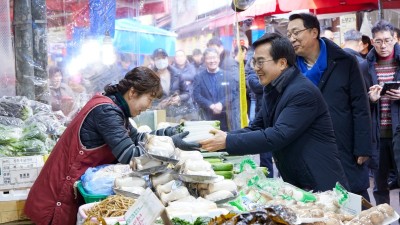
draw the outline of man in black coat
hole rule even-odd
[[[359,52],[361,51],[362,47],[362,33],[353,29],[350,30],[345,32],[344,35],[344,43],[343,50],[356,58],[360,68],[360,71],[364,79],[364,80],[368,79],[369,74],[368,73],[368,66],[367,62],[362,56]],[[367,86],[367,82],[365,82],[366,86],[366,90],[368,90],[370,86]]]
[[[395,42],[394,35],[394,29],[393,25],[386,21],[378,21],[372,29],[373,41],[374,48],[368,53],[367,58],[369,73],[370,76],[368,81],[370,88],[369,94],[371,107],[374,143],[376,147],[375,152],[379,154],[376,159],[377,163],[377,168],[374,172],[374,178],[375,184],[373,194],[377,204],[387,203],[390,204],[390,196],[388,182],[389,171],[396,168],[395,161],[397,161],[397,170],[400,166],[400,102],[400,90],[396,89],[390,89],[384,95],[380,95],[383,83],[393,81],[400,82],[400,45]]]
[[[360,195],[369,200],[369,196],[367,190],[369,187],[369,172],[366,162],[371,155],[372,150],[371,131],[371,119],[369,107],[368,96],[360,70],[356,59],[347,53],[333,42],[325,38],[320,38],[320,25],[316,16],[308,13],[301,13],[299,14],[292,14],[289,19],[287,34],[297,55],[296,62],[301,72],[319,88],[329,108],[341,161],[348,180],[349,179],[350,191]]]
[[[327,106],[319,90],[308,79],[303,76],[295,66],[295,54],[288,39],[276,33],[267,33],[253,44],[255,51],[253,61],[253,65],[261,84],[265,86],[262,107],[253,123],[248,127],[227,133],[213,129],[215,137],[199,142],[206,151],[214,151],[225,149],[230,154],[254,154],[272,151],[277,167],[282,176],[283,180],[305,190],[323,191],[331,190],[338,181],[347,188],[348,183],[341,164],[335,140],[332,123]]]

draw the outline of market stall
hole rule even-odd
[[[386,204],[374,206],[362,203],[362,198],[345,190],[338,182],[330,191],[320,192],[305,191],[290,184],[278,178],[266,178],[267,171],[263,168],[259,168],[250,157],[240,157],[230,156],[224,152],[211,153],[195,151],[182,151],[174,147],[169,137],[159,136],[150,136],[147,141],[143,144],[146,151],[141,157],[136,158],[130,170],[129,165],[112,165],[90,168],[76,185],[79,191],[85,198],[87,204],[81,206],[78,213],[78,224],[100,223],[104,220],[103,224],[133,224],[128,221],[142,221],[142,224],[208,224],[332,224],[389,224],[398,220],[399,216],[392,207]],[[218,124],[211,121],[206,125],[202,121],[187,123],[202,129],[200,133],[216,127],[209,124]],[[191,129],[195,132],[191,126],[182,125],[182,130]],[[194,135],[188,138],[195,140],[203,139]],[[370,209],[362,211],[362,205]],[[169,215],[162,219],[162,213]]]

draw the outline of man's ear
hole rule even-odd
[[[311,31],[312,37],[316,39],[318,38],[318,32],[317,28],[312,28]],[[321,32],[320,35],[321,37]]]
[[[281,71],[285,70],[288,66],[287,59],[285,58],[280,58],[278,62],[278,65]]]

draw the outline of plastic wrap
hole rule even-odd
[[[109,195],[114,194],[113,189],[115,178],[123,176],[131,172],[129,165],[100,165],[102,166],[92,167],[88,168],[81,178],[82,184],[86,192],[90,194],[101,195]]]
[[[27,105],[27,99],[25,98],[9,98],[3,97],[1,98],[0,99],[0,116],[4,116],[9,117],[18,118],[22,120],[26,120],[33,115],[33,112],[31,107]]]

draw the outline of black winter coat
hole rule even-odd
[[[348,180],[349,178],[350,191],[357,193],[368,189],[369,185],[369,181],[368,168],[366,162],[361,166],[357,164],[357,156],[372,156],[371,120],[368,95],[365,86],[358,64],[355,58],[344,51],[334,43],[325,38],[322,38],[326,45],[328,57],[328,66],[323,74],[318,86],[328,106],[332,120],[341,161]]]
[[[376,103],[370,103],[371,114],[372,120],[372,124],[373,150],[373,155],[371,165],[372,163],[374,169],[377,169],[379,164],[380,138],[380,118],[379,101]],[[372,49],[368,54],[366,59],[368,63],[369,76],[366,80],[366,82],[369,87],[378,84],[377,76],[375,68],[375,64],[377,60],[377,54],[375,49]],[[399,141],[400,139],[400,129],[399,125],[400,121],[400,101],[399,100],[395,101],[391,101],[391,107],[392,131],[395,137],[396,136]],[[396,61],[400,66],[400,45],[395,43],[394,50],[394,56]],[[394,76],[394,81],[400,81],[400,70],[397,70]],[[400,163],[400,157],[399,153],[395,153],[395,159],[396,163],[399,167]],[[399,149],[397,146],[394,148]]]
[[[303,75],[294,66],[285,71],[271,84],[264,87],[264,93],[261,110],[250,127],[228,133],[226,141],[226,149],[229,154],[255,154],[272,151],[278,170],[282,176],[283,180],[303,189],[318,191],[331,190],[337,181],[348,188],[348,183],[340,161],[331,120],[327,107],[318,88]]]

